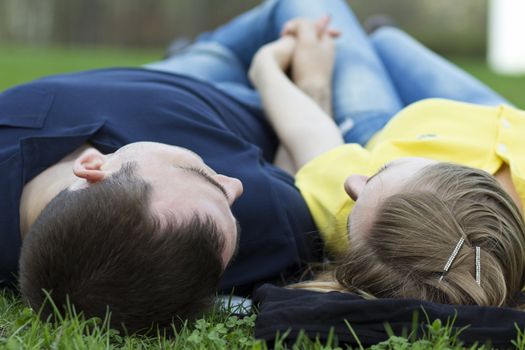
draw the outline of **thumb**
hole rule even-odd
[[[294,36],[298,34],[297,33],[298,20],[291,20],[287,22],[283,27],[280,34],[282,36],[286,35],[290,35]]]
[[[282,37],[271,44],[271,50],[273,51],[273,55],[275,59],[281,68],[281,69],[285,69],[289,65],[295,49],[296,44],[296,40],[293,36],[286,36]]]
[[[282,37],[277,40],[272,44],[273,48],[274,51],[279,54],[284,54],[293,52],[295,48],[296,39],[291,36],[287,35]]]

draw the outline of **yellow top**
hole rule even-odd
[[[394,116],[382,130],[376,134],[366,148],[356,144],[343,145],[315,158],[299,170],[296,177],[296,184],[302,194],[321,233],[328,251],[336,253],[343,251],[348,247],[347,221],[354,204],[344,190],[343,184],[349,174],[373,175],[384,164],[401,157],[423,157],[445,162],[450,162],[481,169],[493,175],[505,163],[509,165],[512,181],[525,208],[525,112],[507,106],[489,107],[452,101],[443,99],[426,99],[410,105]]]

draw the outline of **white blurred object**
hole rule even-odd
[[[525,0],[489,0],[489,21],[488,44],[488,59],[490,67],[496,72],[504,74],[525,74]]]
[[[238,314],[248,315],[252,313],[252,301],[251,299],[233,295],[226,295],[222,294],[217,296],[217,302],[223,306],[227,312]]]

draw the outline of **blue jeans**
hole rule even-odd
[[[374,32],[370,38],[376,52],[383,63],[398,94],[404,106],[426,98],[443,98],[460,101],[484,105],[510,104],[509,102],[478,80],[460,68],[428,49],[399,29],[390,27],[383,27]]]
[[[388,118],[401,108],[401,104],[388,75],[364,32],[344,0],[267,0],[259,6],[239,16],[225,25],[212,32],[201,35],[195,44],[166,60],[148,65],[149,68],[188,75],[210,82],[244,103],[261,108],[259,96],[248,81],[246,74],[254,54],[263,45],[278,38],[283,25],[290,19],[297,17],[316,19],[325,14],[330,14],[332,18],[332,26],[342,31],[342,36],[336,42],[336,62],[333,77],[333,111],[336,122],[340,125],[347,141],[364,143],[377,129],[382,127]],[[374,92],[372,97],[370,91]]]
[[[316,19],[325,14],[331,14],[333,26],[343,33],[336,41],[336,59],[333,77],[333,105],[334,119],[340,127],[346,142],[355,142],[363,145],[407,104],[424,98],[441,97],[483,104],[509,103],[475,79],[422,46],[405,34],[393,28],[384,28],[376,31],[371,38],[367,37],[351,10],[343,0],[267,0],[260,5],[212,32],[202,34],[193,45],[165,60],[147,65],[148,68],[187,75],[209,82],[238,100],[253,107],[262,108],[260,98],[247,79],[247,71],[254,55],[261,46],[278,38],[281,29],[285,22],[295,17]]]
[[[400,109],[417,101],[429,98],[441,98],[483,105],[492,106],[503,104],[511,105],[511,103],[474,77],[460,68],[430,50],[401,30],[391,27],[384,27],[377,30],[370,36],[370,40],[378,57],[387,71],[391,83],[394,87],[402,107],[389,116],[385,116],[381,126],[379,122],[370,123],[366,120],[361,121],[352,131],[366,130],[366,136],[371,136],[381,129]],[[356,137],[355,140],[364,145],[369,139]],[[367,99],[370,109],[374,109],[374,100]],[[373,97],[372,90],[370,97]]]

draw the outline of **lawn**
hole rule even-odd
[[[484,58],[468,57],[451,57],[450,59],[467,71],[478,78],[507,99],[512,103],[521,109],[525,109],[525,74],[517,77],[511,76],[504,76],[495,74],[487,68]]]
[[[105,321],[98,319],[85,320],[80,316],[73,315],[61,320],[55,325],[39,321],[35,312],[27,307],[15,296],[5,292],[0,294],[0,349],[7,349],[179,349],[266,349],[268,345],[252,337],[255,315],[240,319],[231,315],[227,310],[217,310],[206,317],[181,329],[177,338],[169,339],[160,334],[147,337],[125,336],[109,329]],[[162,58],[163,49],[135,49],[27,47],[0,45],[0,91],[17,84],[50,74],[113,66],[137,66]],[[454,61],[492,87],[518,106],[525,109],[525,77],[512,78],[495,75],[486,68],[482,58],[454,57]],[[436,321],[427,326],[426,338],[413,342],[394,335],[385,343],[376,345],[374,349],[461,349],[461,345],[445,326]],[[288,348],[337,349],[337,343],[321,344],[307,339],[303,339]],[[525,349],[525,337],[520,337],[516,342],[516,348]],[[281,343],[277,343],[274,348],[279,349],[287,348]]]
[[[42,76],[59,73],[106,67],[127,66],[137,66],[160,59],[163,55],[163,49],[129,49],[101,48],[85,48],[76,47],[72,48],[50,47],[26,47],[0,44],[0,91],[14,85],[29,81]],[[496,75],[487,68],[483,57],[452,57],[453,61],[472,74],[490,86],[520,108],[525,109],[525,75],[518,77],[512,77]]]
[[[231,315],[226,309],[216,309],[207,316],[178,330],[175,337],[167,337],[159,333],[154,333],[148,336],[125,336],[107,327],[107,320],[94,318],[86,320],[82,317],[73,313],[64,318],[60,318],[56,324],[39,320],[35,312],[23,305],[19,298],[8,293],[0,293],[0,349],[58,349],[62,350],[76,349],[80,350],[111,349],[123,349],[127,350],[138,349],[150,350],[157,349],[251,349],[255,350],[272,349],[308,349],[327,350],[352,349],[339,346],[336,339],[324,343],[301,336],[291,344],[286,343],[286,336],[278,336],[276,341],[271,344],[252,338],[254,323],[256,318],[255,314],[241,318]],[[454,350],[465,349],[457,338],[457,333],[451,332],[451,323],[443,323],[439,320],[431,320],[424,328],[424,335],[419,339],[409,340],[410,334],[403,336],[392,334],[387,340],[371,347],[371,350],[421,350],[425,349]],[[516,349],[525,350],[525,337],[521,332],[517,339],[513,341]],[[473,345],[467,349],[489,349],[489,347]],[[365,349],[359,344],[354,349]],[[349,327],[349,333],[354,335],[353,330]]]
[[[114,67],[139,66],[160,59],[164,53],[162,49],[130,49],[100,48],[74,47],[70,48],[58,47],[29,47],[0,44],[0,92],[11,86],[30,81],[36,78],[53,74],[99,68]]]

